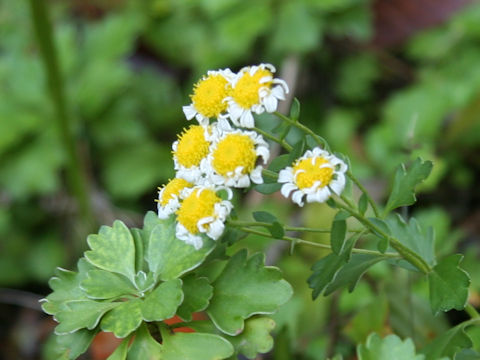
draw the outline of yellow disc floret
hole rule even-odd
[[[266,77],[273,79],[273,74],[267,69],[263,68],[259,68],[252,76],[248,71],[245,71],[242,77],[238,81],[232,91],[232,97],[235,102],[242,108],[246,109],[250,109],[252,106],[260,103],[259,89],[263,87],[271,87],[272,80],[265,82],[261,82],[262,79]]]
[[[207,189],[195,189],[189,196],[184,199],[180,207],[177,211],[177,221],[181,224],[192,234],[196,234],[199,232],[198,227],[198,221],[204,218],[214,216],[215,212],[215,204],[221,202],[222,200],[213,190]]]
[[[228,134],[225,138],[220,141],[213,153],[213,159],[212,164],[215,171],[224,177],[229,173],[235,171],[236,167],[243,166],[242,173],[247,174],[253,170],[255,166],[257,156],[256,154],[254,141],[247,135],[239,134]]]
[[[162,206],[166,206],[170,200],[174,198],[175,196],[179,196],[181,191],[186,188],[188,187],[192,187],[193,185],[187,181],[183,179],[179,178],[176,178],[172,180],[162,188],[162,195],[160,200],[159,198],[159,201]]]
[[[229,94],[231,88],[229,83],[225,77],[219,74],[212,74],[199,81],[194,87],[194,94],[191,96],[192,102],[197,112],[208,118],[217,117],[227,109],[227,104],[224,100]]]
[[[179,136],[177,147],[174,154],[179,164],[187,168],[194,166],[198,166],[203,158],[207,156],[209,151],[209,143],[206,139],[204,133],[205,129],[199,125],[192,125]]]
[[[331,166],[322,167],[322,165],[330,163],[324,158],[322,157],[317,157],[313,158],[309,158],[298,161],[294,164],[293,169],[294,174],[296,174],[295,178],[295,182],[299,189],[303,189],[312,187],[316,181],[320,181],[320,187],[323,187],[327,185],[331,182],[333,176],[334,170]]]

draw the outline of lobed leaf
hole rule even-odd
[[[61,335],[57,335],[56,340],[58,345],[58,349],[61,350],[65,349],[66,359],[73,360],[75,359],[85,352],[86,352],[93,340],[98,331],[93,331],[85,329],[81,329],[70,334]]]
[[[264,266],[264,255],[258,253],[247,259],[247,251],[243,250],[236,253],[230,260],[223,271],[213,284],[214,294],[206,311],[219,330],[229,335],[235,336],[244,329],[244,320],[255,314],[266,314],[275,312],[279,306],[285,303],[291,296],[293,291],[289,283],[282,279],[281,273],[277,268]]]
[[[141,360],[139,359],[157,360],[164,359],[160,357],[161,345],[152,337],[147,328],[147,326],[144,322],[138,329],[135,334],[134,340],[131,346],[128,351],[127,360]]]
[[[432,161],[424,161],[420,158],[417,158],[407,170],[404,164],[401,164],[396,171],[391,193],[387,202],[385,209],[385,213],[387,213],[394,209],[399,207],[412,205],[416,201],[415,192],[415,187],[428,177],[433,167]]]
[[[436,265],[428,276],[430,296],[430,304],[433,311],[436,314],[441,311],[448,311],[452,309],[461,310],[465,307],[468,297],[468,290],[470,283],[470,277],[463,269],[459,268],[459,264],[463,258],[464,255],[456,254],[445,258]]]
[[[156,289],[146,296],[141,305],[141,313],[145,321],[161,321],[170,318],[174,316],[179,306],[183,301],[182,282],[180,279],[173,279],[160,284]]]
[[[142,322],[142,311],[141,313],[142,302],[140,299],[137,299],[119,303],[116,303],[118,306],[106,314],[102,319],[100,326],[103,331],[109,332],[113,332],[116,337],[123,338],[127,336],[139,327]]]
[[[128,279],[121,275],[103,270],[95,269],[89,271],[86,278],[80,283],[80,287],[89,298],[94,299],[109,299],[128,294],[136,294],[136,290],[132,283]]]
[[[183,278],[183,285],[182,290],[184,294],[184,299],[177,311],[177,315],[185,321],[191,321],[193,313],[205,310],[206,309],[213,294],[213,288],[206,277],[198,277],[192,274]]]
[[[366,344],[360,344],[357,348],[357,355],[359,360],[375,360],[379,359],[400,360],[423,360],[425,355],[416,355],[415,347],[413,341],[409,338],[403,341],[397,335],[390,335],[382,339],[376,333],[372,333],[367,339]]]

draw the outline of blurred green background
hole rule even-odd
[[[480,3],[476,1],[426,1],[420,7],[410,0],[381,1],[355,0],[153,0],[43,1],[53,26],[53,37],[58,61],[56,82],[66,110],[59,115],[59,103],[47,86],[51,78],[45,67],[30,5],[36,0],[0,0],[0,359],[51,359],[53,321],[39,312],[37,300],[49,292],[47,282],[56,266],[71,268],[86,245],[85,236],[117,218],[137,226],[147,210],[155,210],[156,188],[174,176],[171,145],[179,131],[187,125],[181,106],[188,104],[193,85],[208,70],[228,67],[235,71],[246,65],[268,62],[274,64],[302,105],[301,120],[328,140],[334,150],[348,154],[354,170],[376,198],[381,201],[389,188],[389,180],[398,162],[407,162],[418,156],[435,161],[434,172],[422,188],[418,203],[410,210],[420,221],[435,228],[437,236],[436,250],[441,255],[459,251],[467,255],[463,265],[472,275],[471,303],[480,306],[480,205]],[[294,286],[297,295],[277,314],[276,349],[264,359],[325,359],[327,355],[342,354],[348,359],[353,358],[355,343],[362,342],[371,331],[411,336],[419,347],[466,316],[460,312],[434,318],[429,311],[425,281],[383,265],[375,267],[352,295],[345,290],[313,302],[306,282],[311,264],[325,254],[298,248],[291,257],[285,247],[251,236],[238,245],[266,252],[269,260],[282,268],[286,277]],[[239,200],[240,215],[247,218],[252,210],[271,210],[286,222],[328,227],[332,214],[325,206],[310,206],[300,211],[276,196],[261,197],[249,194]],[[73,139],[76,157],[72,159],[59,118],[67,124]],[[278,124],[269,115],[260,117],[260,126],[270,129]],[[102,355],[92,352],[84,359],[103,359]],[[317,235],[311,241],[326,241]]]

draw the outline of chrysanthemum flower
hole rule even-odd
[[[305,154],[294,162],[291,167],[287,167],[279,172],[278,183],[284,183],[281,189],[282,196],[289,197],[293,190],[292,201],[303,207],[305,195],[307,202],[324,202],[334,193],[338,195],[342,192],[345,186],[345,173],[347,170],[347,165],[341,160],[326,151],[319,148],[315,148],[305,152]]]
[[[268,145],[262,136],[253,131],[231,130],[221,131],[216,139],[212,143],[209,154],[202,162],[201,167],[202,171],[206,173],[206,177],[208,181],[216,185],[222,185],[230,187],[242,188],[250,186],[251,182],[258,184],[263,183],[262,172],[262,165],[257,165],[257,160],[261,158],[264,165],[267,162],[270,154]]]
[[[200,168],[201,161],[208,155],[210,146],[211,126],[192,125],[187,129],[186,129],[178,136],[178,140],[173,143],[172,148],[174,167],[177,172],[177,177],[182,178],[193,183],[197,183],[202,175]]]
[[[192,245],[199,250],[203,244],[200,234],[204,233],[209,237],[214,240],[218,239],[222,234],[224,230],[224,223],[233,206],[229,200],[224,200],[216,194],[221,188],[197,186],[191,189],[187,190],[182,195],[183,199],[180,206],[176,212],[177,216],[176,237]],[[231,199],[232,193],[230,189],[225,188],[228,194],[228,198]]]
[[[184,179],[180,178],[175,178],[159,189],[159,194],[157,202],[158,208],[158,218],[165,219],[179,208],[180,204],[180,197],[183,191],[186,189],[193,187],[193,185]]]
[[[233,80],[231,95],[227,98],[228,104],[228,113],[234,125],[241,127],[251,128],[254,127],[254,119],[252,113],[262,114],[264,111],[273,112],[277,110],[278,100],[285,100],[285,95],[289,90],[285,81],[272,77],[275,72],[275,67],[270,64],[259,64],[261,65],[242,68]]]
[[[191,105],[183,106],[183,111],[188,121],[195,117],[201,125],[207,125],[210,118],[220,118],[224,117],[228,105],[226,99],[230,94],[231,88],[231,84],[234,74],[228,69],[224,70],[214,71],[208,71],[207,75],[194,85],[193,95],[190,96],[192,101]]]

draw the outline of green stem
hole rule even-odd
[[[87,225],[92,225],[94,219],[88,194],[88,188],[86,180],[78,154],[71,124],[69,120],[61,73],[53,38],[52,26],[49,19],[45,1],[34,0],[30,0],[31,13],[33,24],[41,52],[47,79],[49,94],[56,113],[55,117],[61,141],[65,150],[67,157],[67,177],[70,188],[78,204],[81,215]]]
[[[429,274],[432,270],[428,264],[415,252],[410,249],[404,245],[396,238],[391,236],[378,227],[362,215],[357,212],[356,210],[351,208],[352,207],[345,206],[337,202],[336,204],[338,208],[342,209],[348,212],[353,216],[366,227],[380,236],[388,240],[390,244],[403,258],[425,274]]]
[[[480,315],[474,307],[469,303],[468,302],[464,310],[467,312],[472,319],[480,319]]]
[[[254,227],[269,227],[273,224],[265,222],[249,221],[232,220],[228,220],[227,224],[236,227],[243,227],[247,226]],[[311,233],[329,233],[332,231],[329,229],[324,229],[304,227],[296,227],[285,225],[283,225],[283,229],[286,231],[313,232]],[[354,233],[359,233],[365,230],[360,230],[354,229],[356,230],[347,230],[347,232]]]
[[[362,192],[366,196],[368,201],[372,208],[376,217],[380,217],[380,213],[376,204],[370,196],[368,192],[365,188],[358,180],[349,169],[347,172],[347,176],[351,177],[350,178],[355,184]]]
[[[256,127],[255,127],[251,129],[260,134],[264,137],[275,142],[279,144],[283,147],[289,152],[292,151],[293,147],[287,143],[287,142],[282,139],[278,138],[267,132]]]
[[[274,113],[277,117],[307,134],[311,136],[315,141],[319,145],[328,150],[329,150],[329,147],[327,142],[321,137],[317,135],[314,131],[300,123],[301,122],[295,121],[293,120],[281,113],[276,111]]]
[[[277,173],[267,169],[262,169],[262,175],[276,181],[278,180],[278,175]]]
[[[247,227],[239,227],[240,230],[246,232],[257,235],[277,240],[282,240],[292,242],[296,244],[301,244],[313,247],[331,250],[331,246],[326,244],[317,243],[308,241],[298,238],[286,236],[279,238],[275,237],[269,233],[264,232],[251,229]],[[395,253],[383,253],[376,251],[356,248],[352,248],[352,253],[365,254],[393,258],[400,258],[401,256]]]

